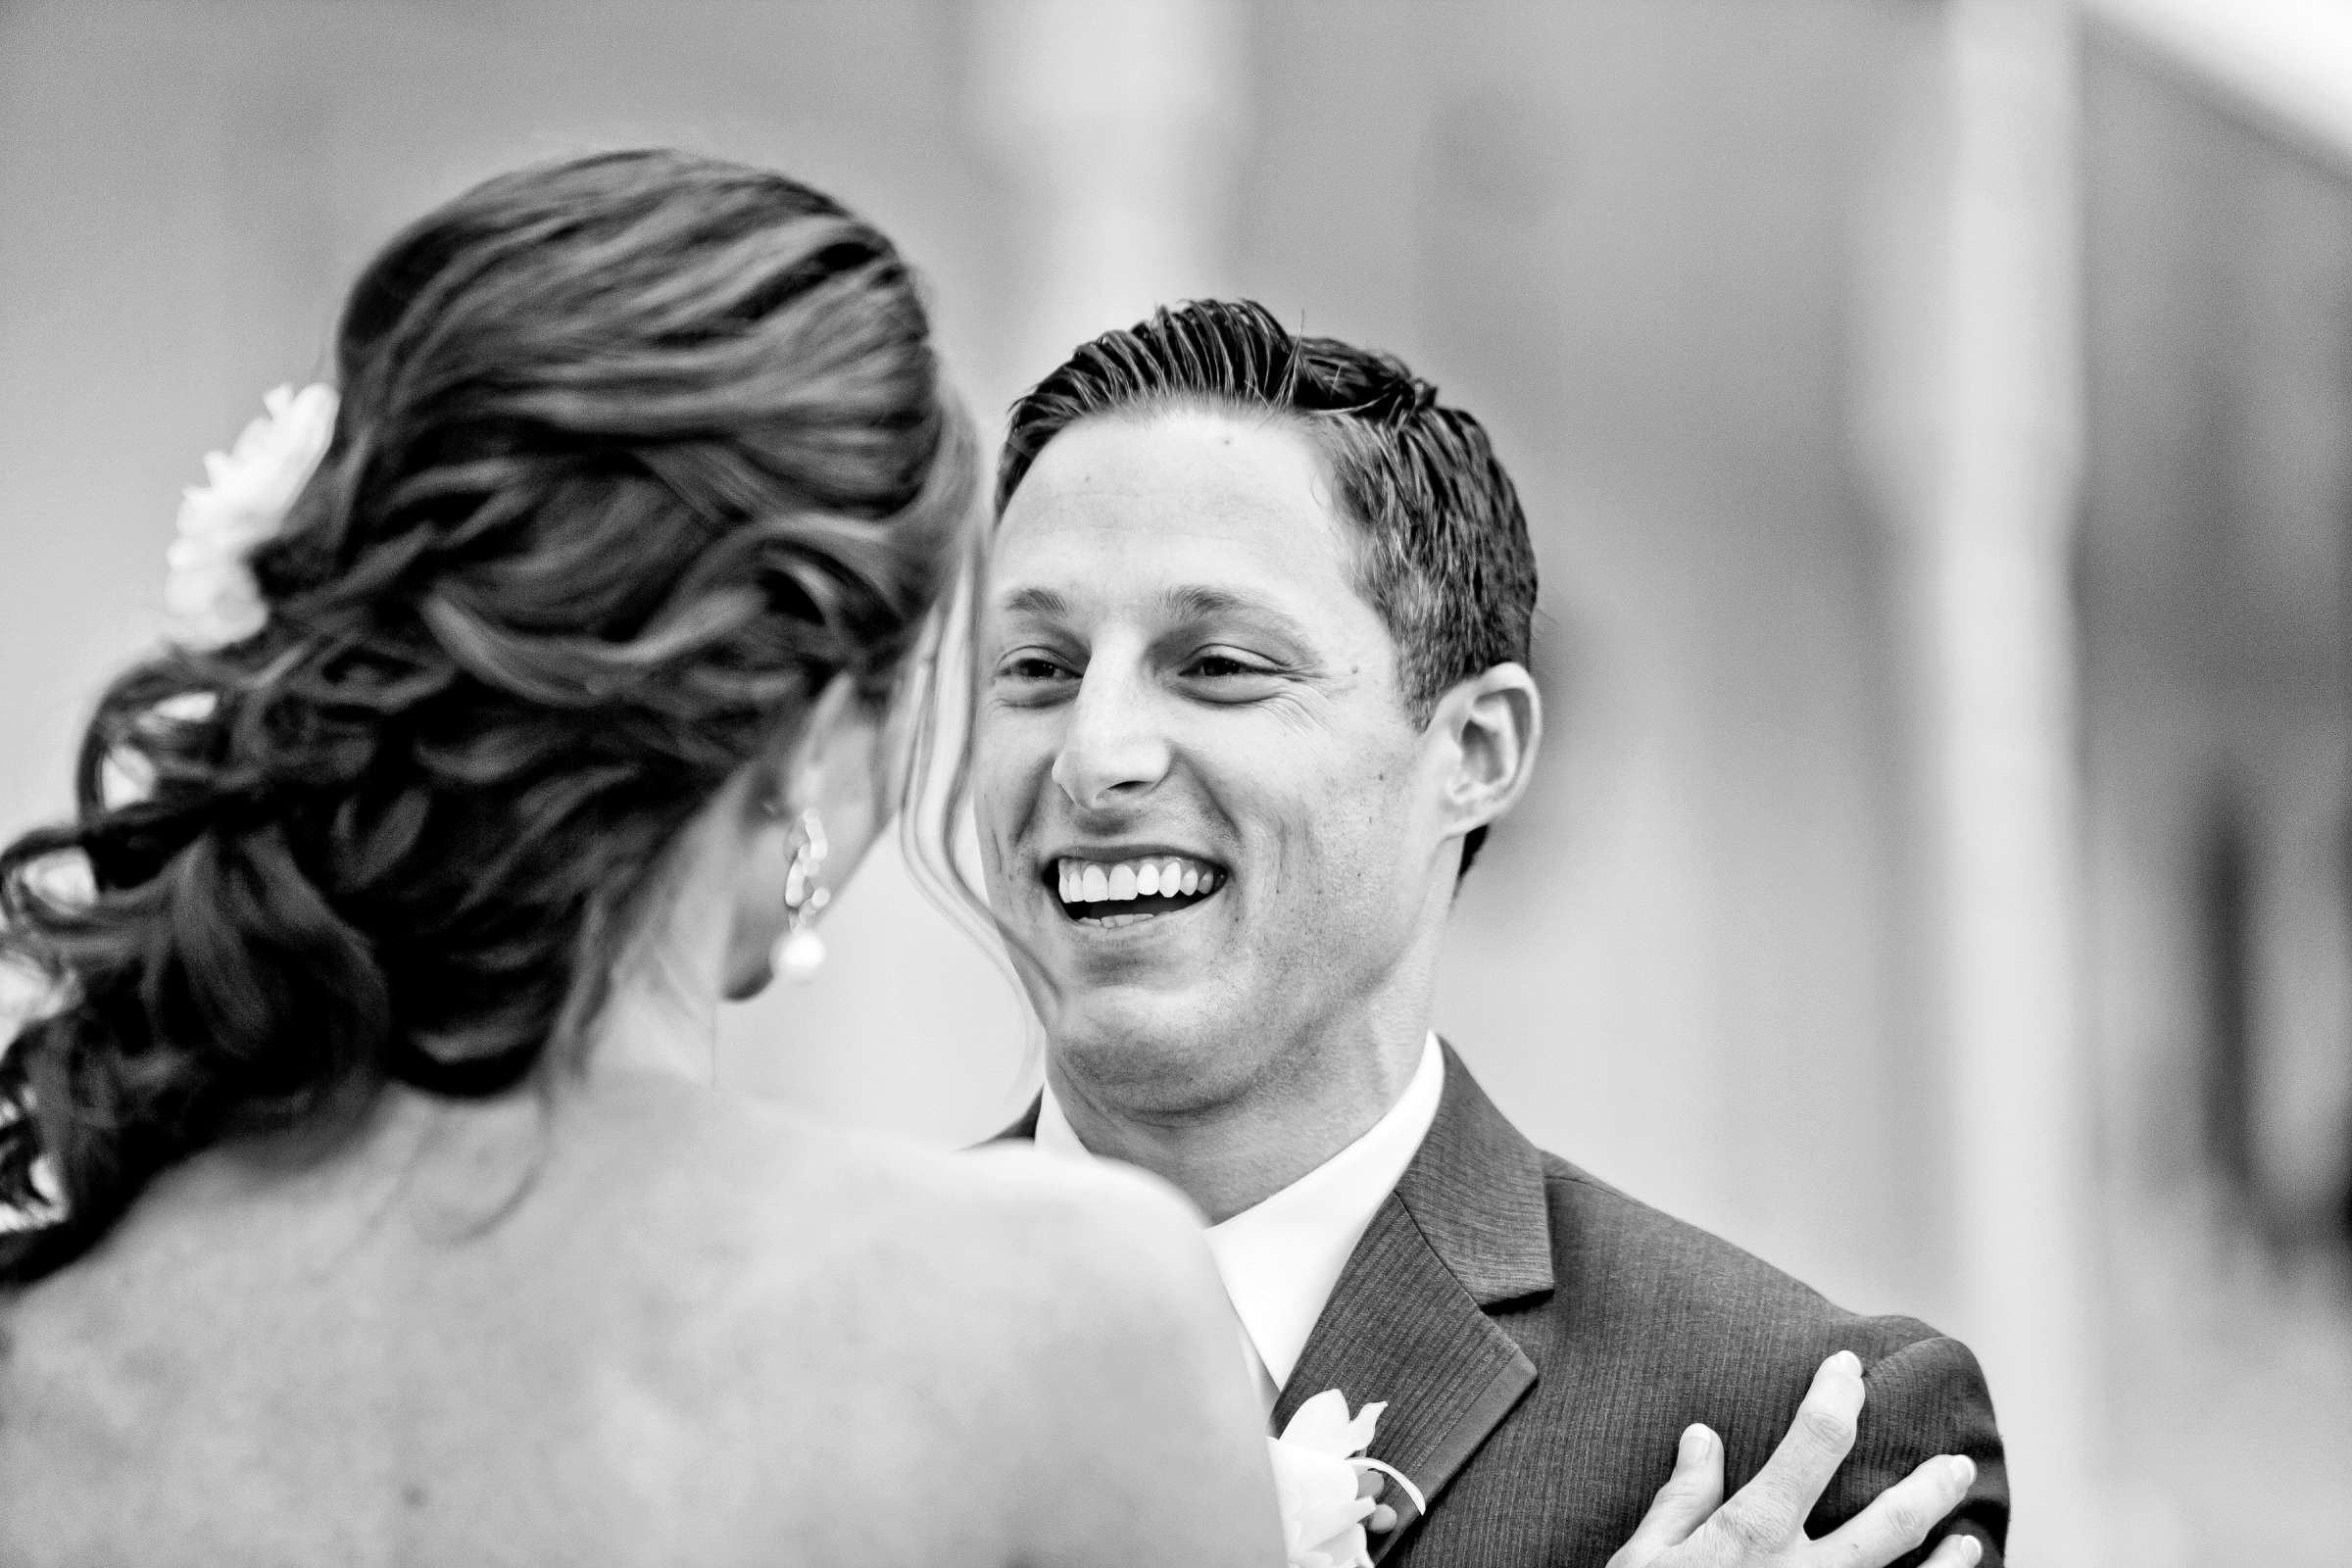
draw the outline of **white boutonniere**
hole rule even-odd
[[[1268,1439],[1290,1568],[1370,1568],[1365,1524],[1376,1504],[1358,1492],[1363,1472],[1376,1471],[1396,1480],[1419,1511],[1426,1511],[1425,1499],[1410,1480],[1384,1462],[1365,1456],[1386,1402],[1369,1402],[1350,1418],[1343,1393],[1335,1389],[1316,1395],[1300,1405],[1279,1438]]]
[[[267,612],[247,562],[254,548],[280,530],[292,503],[322,458],[331,438],[337,404],[333,389],[316,383],[298,391],[281,385],[265,396],[266,413],[248,424],[229,452],[206,455],[207,483],[185,491],[170,554],[165,596],[174,641],[195,649],[221,648],[255,634],[267,621]]]

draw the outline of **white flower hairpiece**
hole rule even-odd
[[[253,549],[279,531],[293,501],[317,467],[331,439],[337,404],[334,390],[315,383],[298,390],[282,385],[265,395],[266,413],[246,425],[230,452],[206,455],[207,483],[185,491],[172,546],[165,594],[173,640],[193,649],[218,649],[255,634],[267,621],[267,612],[248,564]]]
[[[1344,1394],[1335,1388],[1312,1396],[1298,1407],[1279,1438],[1267,1438],[1284,1530],[1288,1568],[1370,1568],[1364,1521],[1375,1511],[1374,1501],[1359,1494],[1358,1478],[1366,1469],[1380,1472],[1397,1480],[1418,1510],[1426,1513],[1426,1500],[1408,1478],[1385,1463],[1365,1456],[1386,1402],[1367,1403],[1350,1419]]]

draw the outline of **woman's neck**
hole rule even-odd
[[[706,990],[698,998],[677,966],[665,960],[657,972],[629,979],[618,979],[598,1019],[588,1056],[591,1074],[655,1070],[708,1084],[713,1078],[716,1044],[715,989]]]
[[[745,851],[732,829],[740,815],[741,778],[730,783],[678,838],[646,900],[642,923],[622,945],[612,973],[612,985],[593,1029],[587,1059],[590,1073],[656,1071],[709,1084],[714,1076],[719,1004],[730,933],[729,873]]]

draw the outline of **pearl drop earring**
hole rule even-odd
[[[783,900],[787,917],[786,929],[771,951],[771,967],[788,981],[801,982],[811,978],[825,958],[825,946],[813,927],[817,916],[830,902],[830,892],[821,885],[820,876],[828,846],[820,818],[812,808],[802,813],[797,830],[797,839],[786,872]]]

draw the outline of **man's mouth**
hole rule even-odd
[[[1047,864],[1045,882],[1055,893],[1065,916],[1080,924],[1107,928],[1128,925],[1191,907],[1216,893],[1229,879],[1229,873],[1208,862],[1181,856],[1157,855],[1114,861],[1062,857]]]

